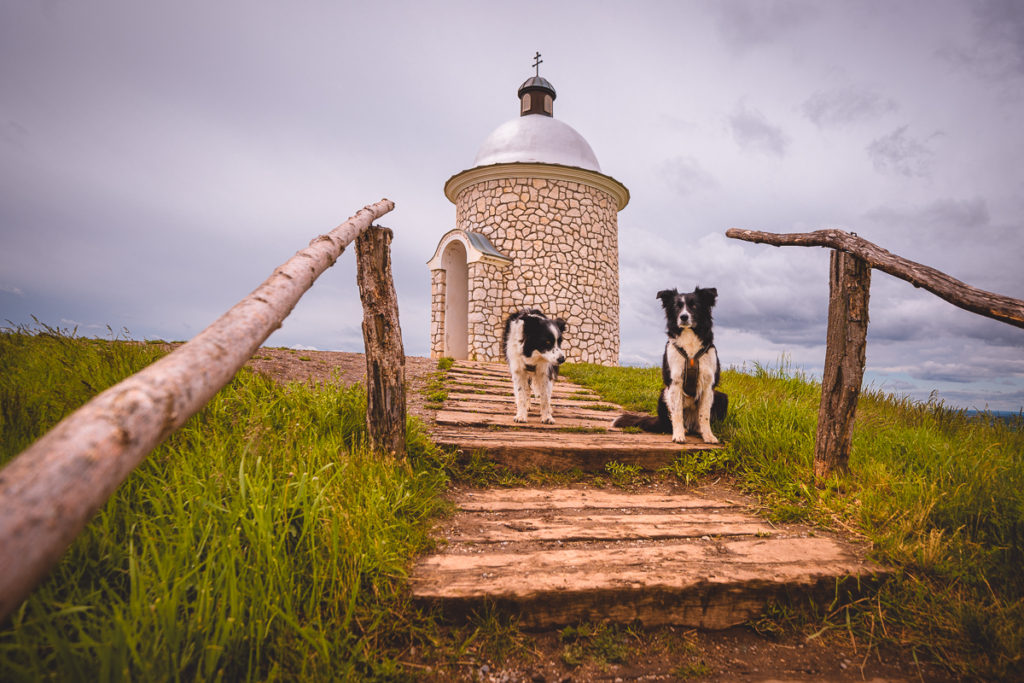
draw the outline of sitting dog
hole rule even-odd
[[[546,424],[553,423],[551,397],[560,366],[566,358],[560,347],[566,324],[562,319],[549,319],[540,310],[530,309],[511,314],[505,322],[502,343],[511,374],[516,405],[515,422],[523,423],[527,421],[531,388],[540,397],[541,409],[541,421]]]
[[[728,401],[727,395],[716,390],[720,376],[720,365],[713,339],[711,310],[717,300],[717,289],[697,287],[693,292],[680,294],[676,289],[660,291],[656,296],[661,300],[666,316],[668,337],[663,356],[662,373],[664,388],[659,399],[657,417],[628,413],[619,416],[612,425],[618,427],[638,427],[646,431],[672,434],[673,442],[684,443],[686,432],[697,433],[705,443],[719,443],[710,426],[711,419],[720,420],[725,417]]]

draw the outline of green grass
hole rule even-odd
[[[1024,662],[1024,424],[972,418],[934,401],[923,403],[870,391],[860,396],[850,458],[850,472],[817,485],[813,475],[813,452],[821,385],[781,364],[777,369],[755,365],[748,371],[723,371],[721,388],[730,395],[729,417],[715,429],[728,448],[710,453],[684,455],[663,471],[690,483],[716,471],[730,474],[746,491],[758,495],[774,521],[800,521],[831,529],[850,531],[871,541],[873,558],[897,571],[873,598],[830,611],[814,605],[779,612],[778,620],[794,628],[848,631],[870,647],[885,643],[911,649],[917,657],[929,657],[966,676],[999,678],[1016,674]],[[565,364],[563,375],[632,410],[654,412],[662,381],[657,368],[618,368]]]
[[[528,642],[511,621],[486,612],[464,627],[441,631],[433,614],[422,614],[406,600],[405,577],[411,558],[429,548],[428,523],[448,509],[441,497],[449,476],[478,485],[565,485],[585,478],[581,472],[510,474],[474,453],[464,462],[430,445],[419,422],[409,421],[409,459],[395,462],[364,448],[364,388],[280,385],[246,370],[131,474],[32,596],[0,628],[0,680],[394,680],[418,671],[402,663],[415,647],[421,662],[530,656]],[[778,604],[754,626],[766,634],[797,630],[812,638],[841,634],[866,652],[888,644],[921,659],[934,659],[970,679],[1012,677],[1024,666],[1024,432],[1020,426],[969,418],[934,402],[920,403],[870,392],[861,396],[848,473],[817,485],[811,467],[820,386],[785,367],[755,367],[723,372],[722,388],[730,394],[730,416],[715,429],[727,448],[701,454],[685,454],[655,475],[614,462],[600,480],[629,488],[657,475],[691,483],[724,474],[761,499],[770,517],[854,533],[871,542],[873,559],[896,568],[894,578],[859,602]],[[65,331],[44,328],[0,332],[0,463],[4,463],[89,397],[164,354],[161,344],[78,339]],[[659,370],[565,364],[563,374],[628,409],[654,412],[661,381]],[[561,635],[562,663],[611,663],[643,656],[635,636],[617,627],[579,625]],[[681,677],[702,675],[705,666],[695,658],[675,673]],[[440,392],[449,361],[441,360],[433,391]]]
[[[620,488],[629,489],[648,483],[651,479],[643,470],[641,466],[636,464],[625,464],[615,461],[611,461],[605,464],[605,470],[612,484]]]
[[[648,412],[655,413],[657,404],[658,390],[652,396],[650,389],[661,385],[661,368],[616,368],[590,364],[566,363],[560,367],[560,372],[566,379],[591,389],[605,400],[619,405],[630,411]]]
[[[609,664],[619,664],[627,662],[631,651],[629,635],[625,628],[613,624],[584,622],[578,625],[565,627],[559,633],[559,639],[563,645],[560,657],[562,662],[571,668],[575,668],[588,661],[593,662],[605,670]]]
[[[426,407],[436,410],[443,408],[444,404],[448,397],[448,390],[446,386],[446,380],[448,372],[454,361],[451,357],[443,357],[438,360],[437,371],[431,374],[427,381],[425,389]]]
[[[371,453],[364,446],[365,391],[359,385],[341,390],[297,384],[284,386],[245,370],[130,475],[67,551],[60,564],[0,629],[0,680],[9,681],[62,680],[354,680],[395,678],[403,672],[399,654],[433,625],[407,604],[403,582],[411,558],[428,547],[427,522],[446,509],[440,497],[447,481],[418,422],[409,422],[410,459],[400,462]],[[35,334],[21,328],[0,333],[0,464],[96,392],[153,361],[163,353],[153,345],[80,339],[45,327]]]
[[[61,418],[86,402],[89,398],[167,353],[158,347],[142,343],[112,343],[103,340],[75,338],[70,331],[42,326],[36,335],[26,330],[0,330],[0,463],[4,463],[50,429]]]

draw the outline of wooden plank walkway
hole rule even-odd
[[[841,583],[845,591],[865,590],[887,571],[863,560],[863,547],[798,526],[773,526],[758,516],[735,493],[703,490],[673,495],[586,488],[457,490],[452,496],[458,512],[438,528],[442,550],[417,562],[410,577],[414,599],[457,619],[490,605],[517,616],[525,628],[547,628],[586,621],[642,622],[645,626],[674,625],[712,629],[727,628],[755,618],[771,600],[817,593],[831,601]],[[563,379],[555,386],[555,425],[541,425],[535,400],[527,426],[513,424],[512,384],[503,365],[458,361],[449,372],[449,399],[438,415],[432,438],[467,452],[479,451],[512,470],[600,470],[610,459],[657,469],[683,452],[721,448],[696,441],[673,445],[668,435],[632,434],[609,427],[620,408]]]
[[[603,471],[609,461],[640,465],[645,468],[655,469],[670,463],[682,452],[716,449],[723,446],[703,443],[697,437],[687,437],[687,444],[674,444],[667,435],[625,432],[610,425],[622,411],[621,407],[604,401],[596,394],[560,377],[554,387],[552,403],[555,423],[547,426],[539,421],[539,398],[533,397],[527,423],[519,424],[513,421],[515,410],[511,381],[506,365],[468,361],[457,361],[447,373],[448,400],[437,414],[432,439],[440,445],[455,447],[467,453],[477,451],[516,473],[535,469],[560,470]]]
[[[729,628],[756,618],[770,600],[815,594],[830,602],[840,581],[848,591],[864,591],[886,571],[862,560],[862,548],[801,527],[773,527],[738,503],[719,496],[634,494],[588,489],[507,489],[461,492],[456,496],[457,514],[437,531],[446,541],[442,552],[421,559],[412,572],[413,596],[421,603],[439,608],[450,619],[462,618],[489,605],[517,616],[523,628],[543,629],[586,621],[642,622],[646,626],[677,625],[707,629]]]

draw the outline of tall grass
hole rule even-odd
[[[59,566],[0,629],[0,680],[355,680],[396,677],[403,671],[398,655],[420,625],[402,593],[403,579],[411,556],[428,548],[427,522],[445,508],[439,495],[447,482],[440,468],[429,466],[433,451],[419,423],[409,422],[409,461],[394,461],[368,451],[364,444],[365,391],[359,386],[344,388],[277,383],[245,370],[132,473],[69,549]],[[81,339],[46,327],[36,333],[21,328],[0,333],[0,464],[8,459],[94,393],[145,366],[164,351],[151,345]]]
[[[734,476],[747,490],[758,495],[776,521],[805,521],[830,529],[853,532],[871,541],[873,558],[897,571],[872,600],[853,605],[832,616],[825,628],[845,628],[869,643],[888,642],[931,657],[965,676],[1001,678],[1019,674],[1024,658],[1024,423],[971,417],[936,401],[920,402],[872,391],[860,395],[848,472],[816,486],[813,474],[813,452],[821,385],[782,364],[774,368],[756,365],[743,371],[723,371],[721,388],[730,395],[730,414],[715,432],[729,447],[703,456],[686,456],[665,471],[694,471],[685,458],[702,459]],[[566,364],[563,374],[634,410],[654,412],[662,381],[658,369],[616,368]]]
[[[403,655],[412,644],[443,659],[460,656],[461,648],[437,636],[432,616],[419,614],[406,600],[402,583],[411,557],[429,547],[427,522],[446,508],[440,497],[450,456],[435,452],[417,421],[409,421],[409,459],[395,462],[365,449],[364,389],[277,383],[245,370],[129,476],[36,592],[0,628],[0,680],[357,680],[404,678]],[[843,629],[867,650],[887,642],[934,659],[971,678],[1012,678],[1024,664],[1024,443],[1022,424],[969,418],[934,401],[922,403],[871,392],[861,395],[848,474],[815,484],[812,463],[820,386],[788,367],[723,371],[722,388],[730,394],[730,415],[715,431],[729,446],[722,450],[682,458],[664,471],[688,480],[724,470],[762,500],[774,520],[797,520],[857,534],[871,542],[873,558],[897,570],[874,596],[830,612],[819,605],[775,611],[778,624],[814,633]],[[160,345],[90,340],[45,327],[0,332],[0,463],[4,463],[91,396],[165,353]],[[661,382],[659,370],[566,364],[562,373],[632,410],[654,411]]]

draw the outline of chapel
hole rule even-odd
[[[431,356],[496,362],[505,360],[500,345],[504,320],[510,313],[525,308],[538,308],[551,317],[561,317],[568,323],[562,347],[568,361],[618,365],[620,339],[617,214],[629,202],[629,192],[623,184],[603,172],[590,145],[575,129],[554,117],[555,89],[547,79],[539,76],[539,53],[536,73],[518,88],[519,116],[497,127],[482,143],[472,166],[448,179],[443,191],[456,208],[455,228],[443,235],[428,265],[431,273]]]

